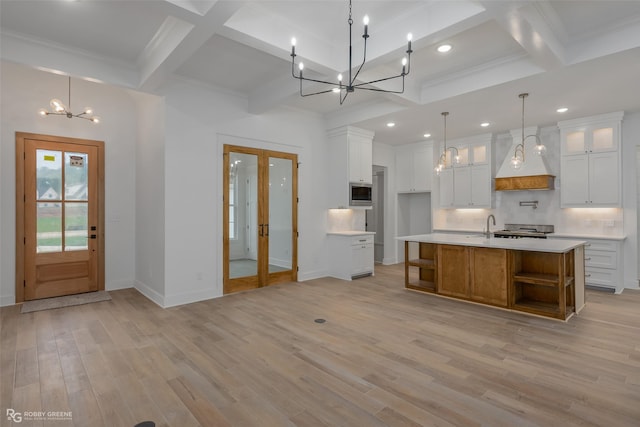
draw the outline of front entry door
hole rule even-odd
[[[18,260],[22,265],[22,295],[23,301],[89,292],[104,289],[103,234],[103,142],[18,133],[17,138],[18,160],[22,154],[22,162],[18,161],[18,169],[22,169],[22,179],[17,181],[23,193],[22,213],[18,221],[18,236],[22,235],[22,253]],[[21,295],[17,292],[17,302]]]
[[[224,262],[223,273],[225,294],[245,290],[252,289],[277,283],[297,280],[297,156],[293,154],[236,146],[224,145],[224,216]]]

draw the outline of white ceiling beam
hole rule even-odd
[[[546,6],[545,2],[530,1],[514,3],[497,2],[489,0],[480,2],[493,17],[527,53],[533,63],[545,70],[555,69],[566,64],[565,49],[558,36],[547,23],[550,19],[555,22],[559,21],[553,17],[549,18],[548,15],[554,15],[553,9]]]
[[[217,1],[202,17],[193,19],[188,22],[174,18],[160,29],[158,34],[150,43],[141,57],[139,66],[141,71],[141,77],[139,87],[142,91],[153,92],[172,76],[171,75],[186,61],[208,40],[222,28],[227,20],[235,13],[244,6],[245,1]],[[163,39],[166,43],[157,43]]]
[[[432,103],[497,85],[538,74],[543,72],[544,70],[531,62],[525,54],[521,54],[499,59],[486,64],[468,69],[463,72],[433,80],[423,86],[421,90],[421,99],[423,104]]]
[[[11,33],[3,30],[1,35],[2,47],[0,51],[2,60],[16,63],[49,72],[68,75],[89,80],[133,89],[137,88],[139,79],[137,69],[129,64],[100,56],[93,53],[73,49],[50,42],[33,38],[28,38],[23,35]]]
[[[380,96],[375,102],[354,104],[353,106],[345,107],[331,113],[325,115],[327,129],[332,129],[367,120],[379,117],[383,117],[390,114],[405,110],[407,107]]]

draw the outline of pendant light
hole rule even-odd
[[[511,160],[511,167],[515,169],[519,169],[525,161],[525,142],[527,138],[532,137],[536,138],[536,144],[534,148],[534,152],[538,155],[546,155],[546,148],[541,141],[537,135],[531,135],[525,136],[524,109],[525,98],[530,94],[526,93],[522,93],[518,95],[522,100],[522,138],[521,143],[517,144],[514,150],[514,155]]]
[[[92,115],[93,111],[91,107],[86,107],[80,114],[73,114],[71,111],[71,78],[69,75],[68,80],[68,107],[63,102],[56,98],[52,99],[50,102],[51,111],[43,108],[39,110],[39,114],[44,117],[51,115],[60,115],[65,116],[70,119],[75,117],[85,119],[97,124],[100,122],[100,117]]]
[[[298,74],[296,74],[296,38],[291,39],[291,55],[292,76],[300,81],[300,95],[303,97],[333,92],[339,94],[339,101],[342,106],[348,94],[355,92],[358,89],[388,93],[394,93],[399,94],[404,93],[405,82],[405,78],[410,72],[410,63],[411,55],[413,51],[411,46],[412,40],[412,33],[407,34],[407,45],[406,56],[402,58],[401,63],[402,68],[400,72],[391,76],[380,78],[370,81],[357,82],[358,76],[366,61],[367,49],[368,29],[369,19],[366,14],[363,19],[364,29],[362,37],[364,39],[363,46],[363,57],[362,62],[358,67],[354,75],[352,72],[354,68],[353,64],[352,27],[353,23],[352,12],[352,1],[349,0],[349,16],[347,22],[349,26],[349,41],[348,72],[347,80],[343,82],[343,75],[339,74],[336,81],[329,81],[312,78],[304,77],[304,62],[298,62]],[[383,89],[373,85],[381,82],[401,79],[401,88],[397,90],[393,90]],[[304,93],[303,88],[303,81],[324,84],[326,89],[322,89],[316,92],[310,93]]]
[[[445,169],[446,165],[446,161],[447,151],[450,150],[452,159],[454,164],[458,164],[460,160],[459,152],[457,148],[452,146],[447,148],[446,133],[447,128],[446,125],[446,119],[450,112],[442,112],[441,114],[444,120],[444,148],[442,154],[440,155],[438,163],[435,169],[436,175],[439,176],[441,171]]]

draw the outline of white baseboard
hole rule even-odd
[[[304,281],[316,279],[328,276],[328,272],[325,270],[318,270],[316,271],[302,272],[298,272],[298,281]]]
[[[164,297],[165,308],[177,306],[192,303],[211,299],[223,296],[213,289],[209,290],[191,292],[171,295]]]
[[[7,295],[5,296],[0,296],[0,307],[15,305],[15,295]]]
[[[398,263],[397,258],[393,257],[386,257],[388,258],[383,258],[383,260],[382,264],[385,265],[391,265],[396,264]]]
[[[107,291],[111,291],[130,288],[135,287],[135,280],[118,280],[116,281],[110,281],[105,284],[105,290]]]
[[[138,280],[135,280],[134,285],[135,289],[136,289],[146,297],[150,300],[155,303],[164,309],[165,305],[164,296],[159,293],[142,282]]]

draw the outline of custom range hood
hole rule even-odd
[[[551,174],[548,166],[545,157],[539,155],[534,152],[535,140],[531,139],[525,141],[524,148],[526,155],[525,160],[517,170],[512,167],[512,159],[511,155],[522,141],[521,133],[522,129],[511,130],[513,143],[497,174],[495,180],[495,191],[502,191],[533,190],[550,190],[554,189],[554,182],[555,176]],[[537,127],[530,127],[525,129],[525,135],[537,135]]]

